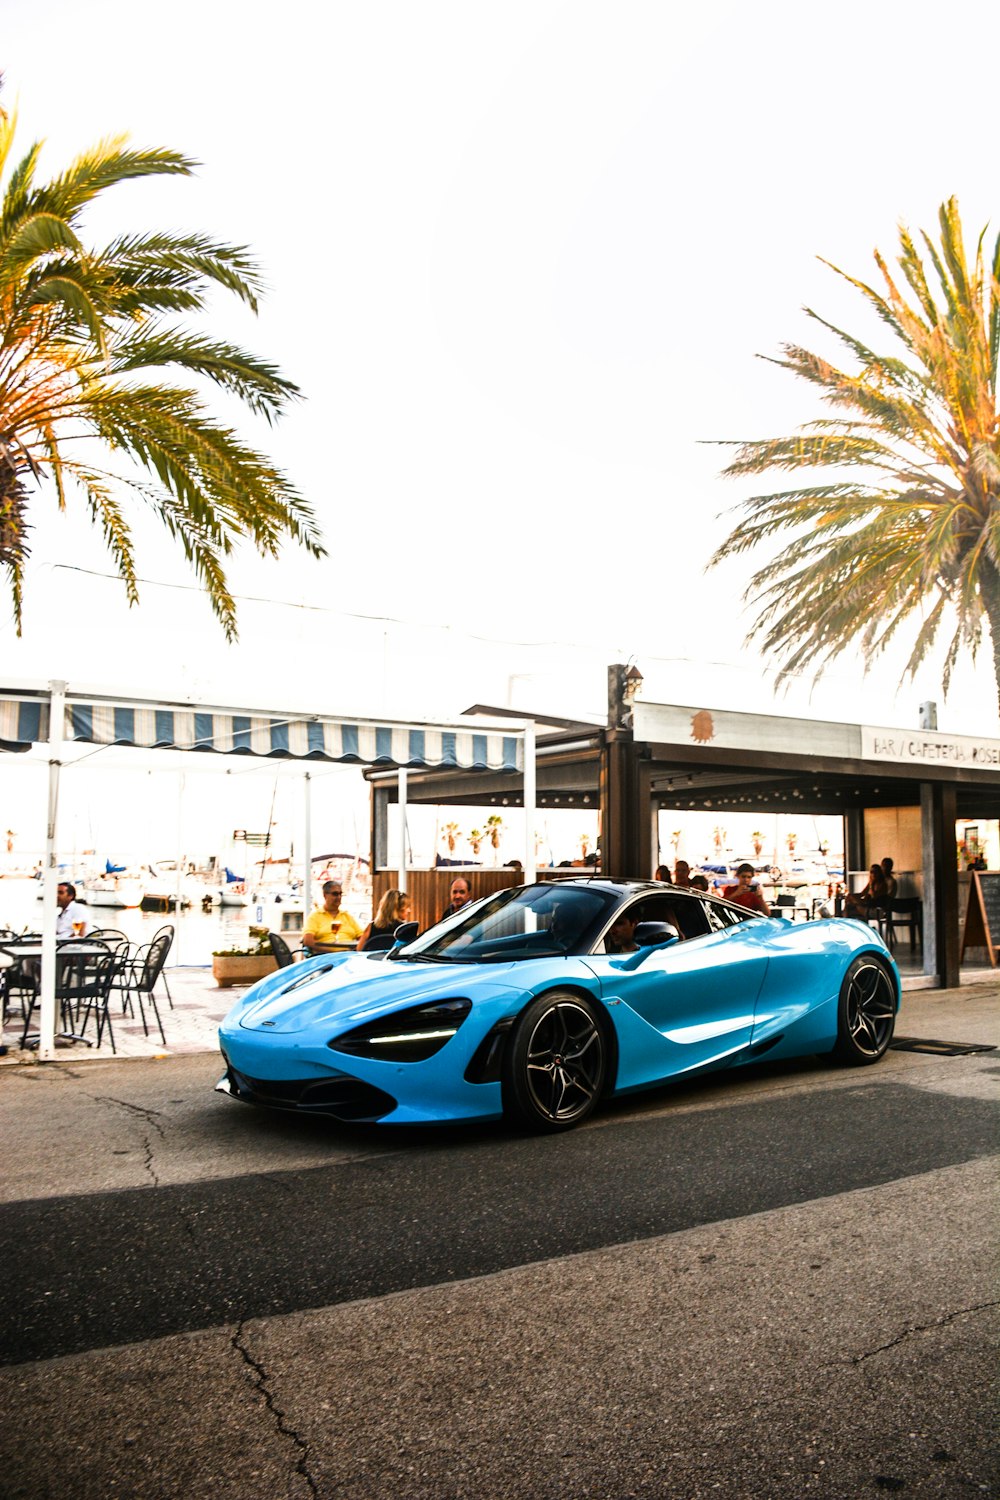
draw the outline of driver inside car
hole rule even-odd
[[[639,915],[633,910],[619,914],[605,937],[605,951],[614,954],[633,953],[639,949],[635,939],[635,932]]]

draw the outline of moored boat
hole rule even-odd
[[[234,873],[228,866],[224,868],[225,883],[218,889],[219,904],[224,907],[244,907],[248,905],[250,899],[244,877]]]
[[[86,876],[78,887],[78,899],[89,905],[116,908],[132,908],[141,906],[145,893],[143,882],[133,877],[116,875]]]

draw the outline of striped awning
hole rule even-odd
[[[479,726],[473,721],[448,725],[387,722],[342,717],[261,714],[214,707],[197,708],[175,704],[91,698],[86,700],[67,694],[63,739],[95,744],[156,748],[403,767],[446,767],[471,770],[518,771],[523,768],[523,739],[509,729]],[[16,750],[49,739],[49,694],[0,694],[0,740]]]

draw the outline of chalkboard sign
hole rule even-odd
[[[1000,945],[1000,872],[973,871],[969,891],[969,902],[962,944],[962,959],[967,947],[986,947],[991,966],[997,967],[997,950]]]

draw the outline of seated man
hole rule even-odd
[[[60,881],[57,890],[57,913],[55,931],[56,939],[63,940],[78,937],[86,937],[92,929],[88,916],[87,908],[76,900],[76,887],[68,882]]]
[[[311,913],[306,920],[303,931],[302,944],[311,954],[354,948],[363,930],[355,918],[348,912],[341,910],[342,887],[338,880],[331,879],[324,882],[322,889],[324,900],[323,907]]]

